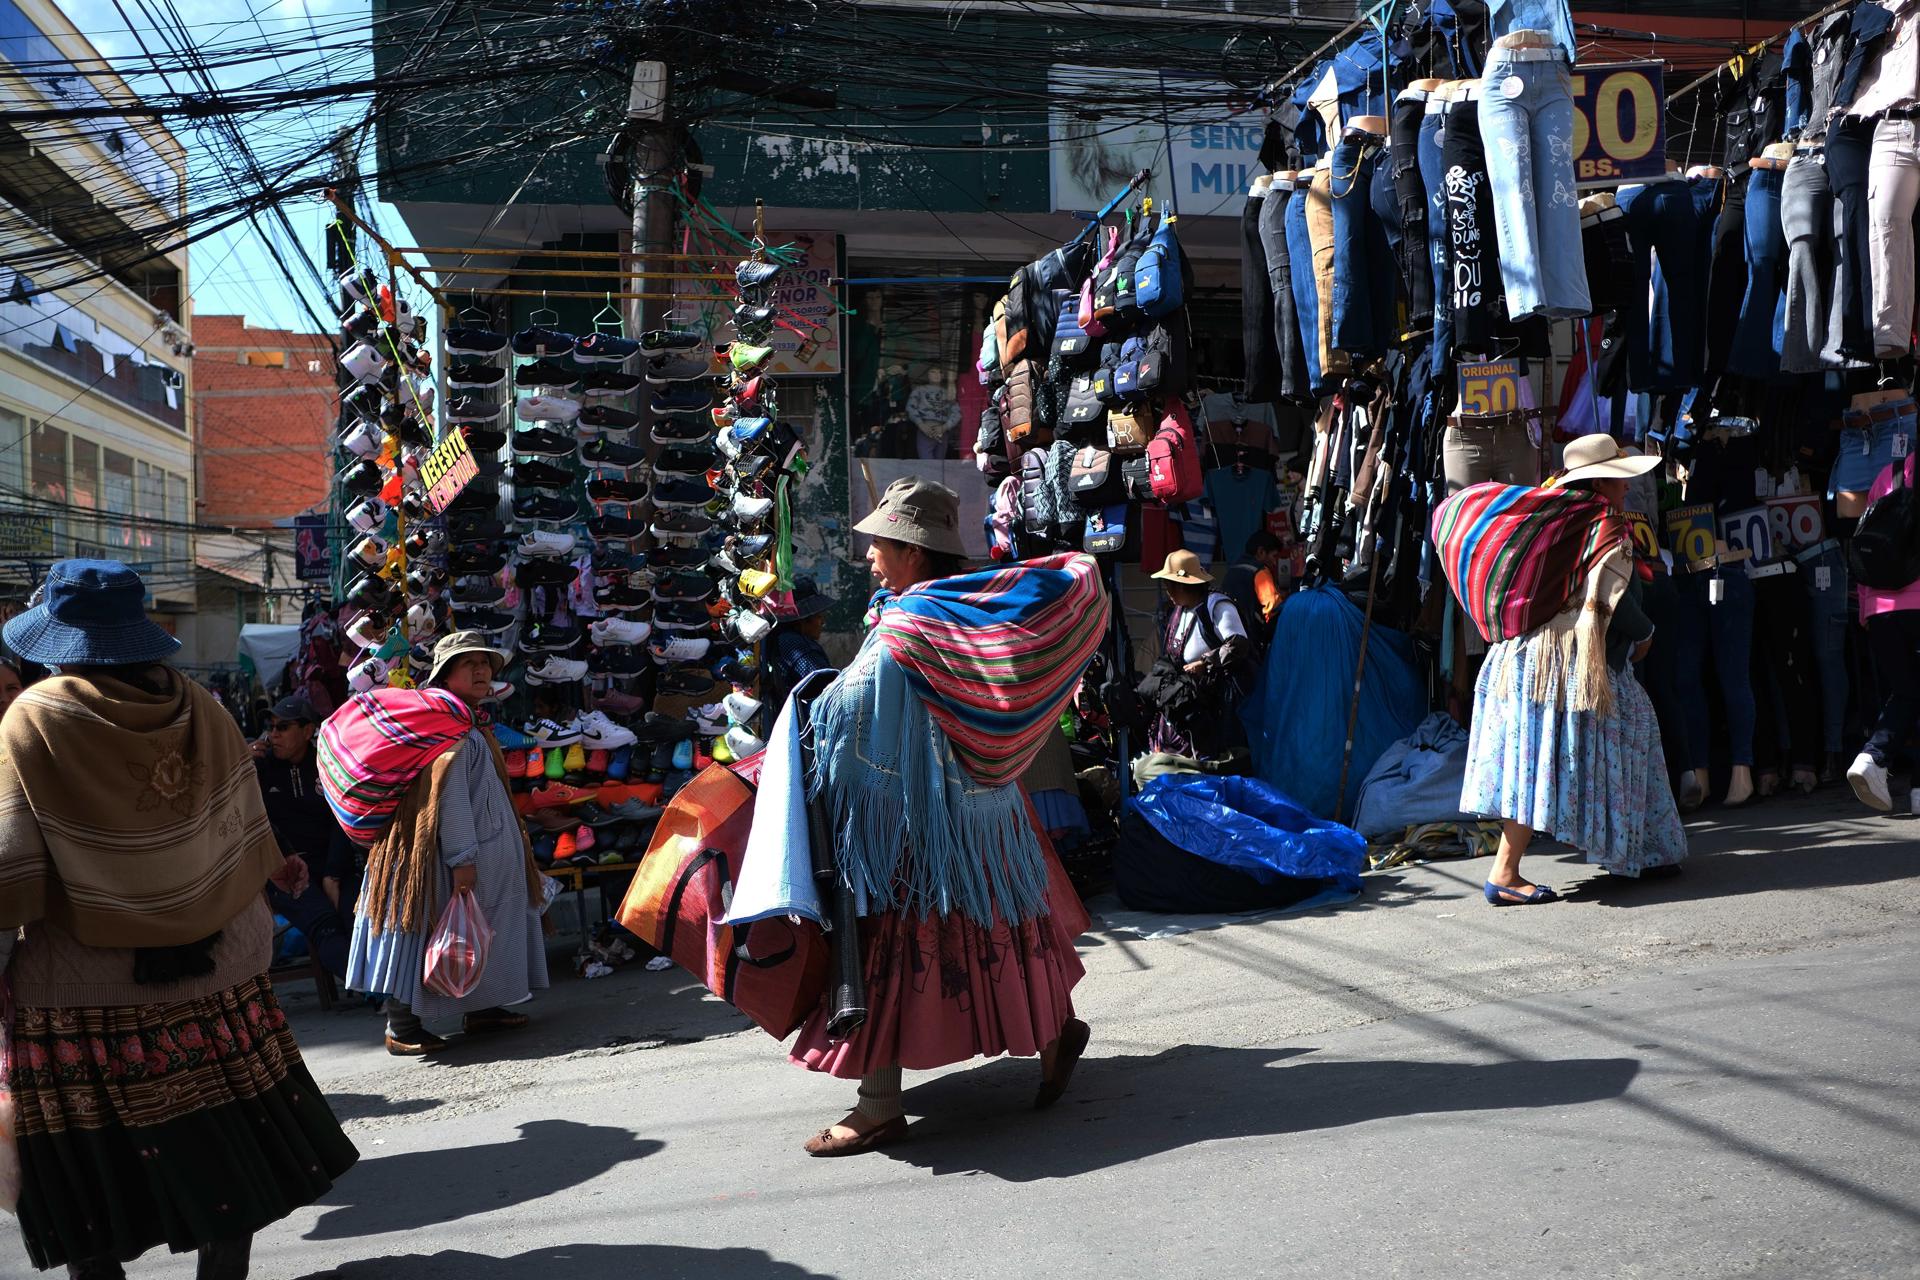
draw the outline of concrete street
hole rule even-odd
[[[1564,854],[1529,857],[1528,872],[1571,893],[1561,905],[1495,911],[1478,894],[1488,861],[1439,863],[1370,877],[1368,895],[1348,908],[1142,941],[1096,931],[1081,942],[1089,973],[1077,996],[1096,1037],[1067,1100],[1045,1116],[1029,1111],[1037,1065],[1006,1060],[907,1078],[916,1135],[893,1151],[831,1162],[807,1159],[798,1144],[851,1105],[853,1085],[806,1074],[680,971],[559,980],[526,1035],[458,1046],[439,1061],[388,1058],[371,1011],[321,1013],[303,988],[288,995],[304,1050],[364,1156],[331,1196],[256,1241],[255,1276],[493,1280],[564,1275],[568,1280],[1086,1276],[1765,1277],[1920,1275],[1920,933],[1920,821],[1868,816],[1844,789],[1696,820],[1687,875],[1644,885],[1614,883]],[[129,1274],[185,1278],[189,1261],[152,1257]],[[0,1273],[25,1272],[12,1252]]]

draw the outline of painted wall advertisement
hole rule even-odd
[[[1149,192],[1162,204],[1174,196],[1182,216],[1239,216],[1252,178],[1264,171],[1257,161],[1267,117],[1254,100],[1221,82],[1168,74],[1061,65],[1050,71],[1051,203],[1056,211],[1092,212],[1100,208],[1142,168],[1154,174]]]
[[[768,231],[765,236],[770,247],[791,246],[799,253],[799,264],[778,276],[770,301],[776,312],[776,327],[770,341],[777,354],[763,368],[774,376],[836,375],[841,372],[838,314],[830,281],[837,271],[838,237],[831,231]],[[721,343],[731,339],[730,323],[735,301],[730,292],[718,295],[707,285],[683,282],[676,286],[676,316],[691,319]]]

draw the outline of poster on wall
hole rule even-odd
[[[1051,205],[1055,211],[1097,211],[1142,168],[1154,174],[1147,192],[1163,204],[1175,195],[1181,216],[1239,216],[1252,178],[1265,171],[1257,162],[1267,117],[1250,95],[1237,93],[1223,82],[1172,74],[1060,65],[1050,70]]]
[[[327,581],[331,574],[328,532],[328,517],[323,514],[297,516],[294,521],[295,539],[296,578],[300,581]]]
[[[776,310],[776,325],[770,342],[776,353],[764,368],[774,376],[832,376],[842,372],[837,305],[830,281],[837,273],[838,241],[834,232],[771,230],[765,235],[769,246],[791,246],[798,252],[799,263],[779,276],[769,302]],[[676,314],[725,343],[731,336],[730,324],[735,303],[733,296],[698,282],[676,283]]]

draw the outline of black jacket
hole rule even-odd
[[[316,754],[310,749],[304,759],[289,764],[271,755],[254,761],[267,813],[276,836],[285,851],[305,854],[317,872],[326,862],[339,828],[319,784]]]

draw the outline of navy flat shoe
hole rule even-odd
[[[1528,891],[1486,882],[1483,889],[1486,901],[1493,906],[1520,905],[1532,905],[1558,901],[1559,895],[1550,887],[1538,884]]]

